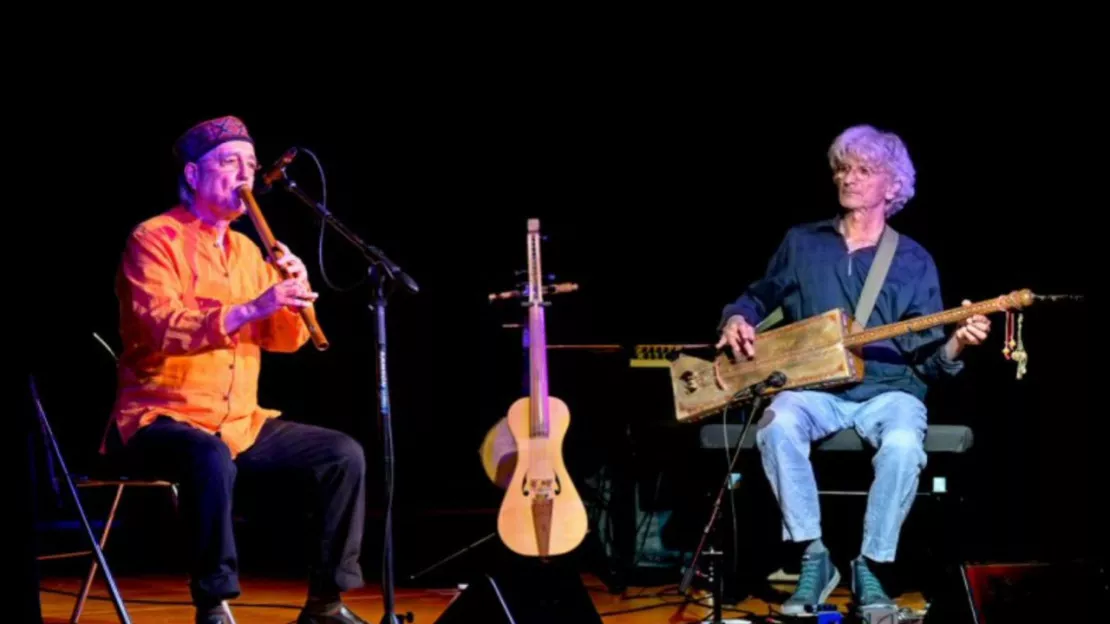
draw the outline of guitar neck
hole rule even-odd
[[[847,336],[844,341],[845,347],[855,347],[896,337],[908,333],[922,331],[933,327],[955,323],[975,315],[986,315],[992,313],[1024,308],[1035,300],[1031,290],[1024,289],[992,299],[919,317],[864,330]]]
[[[548,435],[548,428],[547,399],[548,393],[547,350],[545,334],[545,321],[543,306],[537,305],[529,308],[529,328],[530,334],[529,357],[530,375],[531,437],[544,437]]]
[[[540,227],[538,219],[529,219],[527,242],[529,283],[528,289],[529,335],[530,403],[530,434],[532,438],[547,437],[549,433],[547,351],[543,294]]]

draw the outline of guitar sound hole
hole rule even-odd
[[[695,377],[692,371],[685,371],[680,377],[684,385],[687,392],[695,392],[697,389],[697,385]]]

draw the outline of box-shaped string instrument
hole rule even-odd
[[[864,345],[939,326],[956,323],[972,316],[1021,309],[1042,298],[1025,289],[992,299],[869,329],[860,329],[847,312],[837,309],[757,334],[755,341],[755,358],[747,359],[741,356],[734,361],[728,350],[719,352],[711,348],[677,350],[668,355],[676,418],[681,422],[693,422],[712,415],[732,404],[755,398],[750,390],[777,372],[785,375],[785,384],[761,387],[757,394],[766,396],[790,389],[818,389],[849,385],[863,381],[865,367],[859,351]],[[1013,355],[1024,367],[1025,355],[1023,349]]]

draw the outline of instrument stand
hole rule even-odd
[[[381,620],[381,624],[398,624],[405,621],[414,622],[414,615],[410,612],[400,616],[395,613],[394,569],[392,527],[393,486],[394,482],[394,459],[392,417],[388,379],[386,314],[388,297],[394,283],[400,283],[410,293],[417,293],[419,288],[413,279],[406,274],[379,249],[363,241],[330,213],[324,206],[307,196],[281,169],[279,178],[284,188],[314,210],[320,218],[361,252],[370,263],[368,271],[372,289],[372,301],[369,307],[374,311],[376,320],[376,367],[379,404],[378,425],[382,439],[385,488],[385,502],[382,588],[384,613]]]

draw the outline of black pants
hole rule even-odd
[[[366,464],[362,447],[347,434],[319,427],[275,418],[265,423],[255,444],[232,460],[229,450],[220,438],[164,416],[136,433],[123,452],[143,475],[179,483],[180,516],[187,531],[192,597],[196,604],[210,604],[239,596],[238,559],[232,524],[232,502],[236,490],[250,487],[280,492],[283,497],[299,496],[299,506],[311,515],[315,529],[310,535],[312,564],[309,573],[310,593],[342,592],[363,585],[359,560],[364,522]]]

